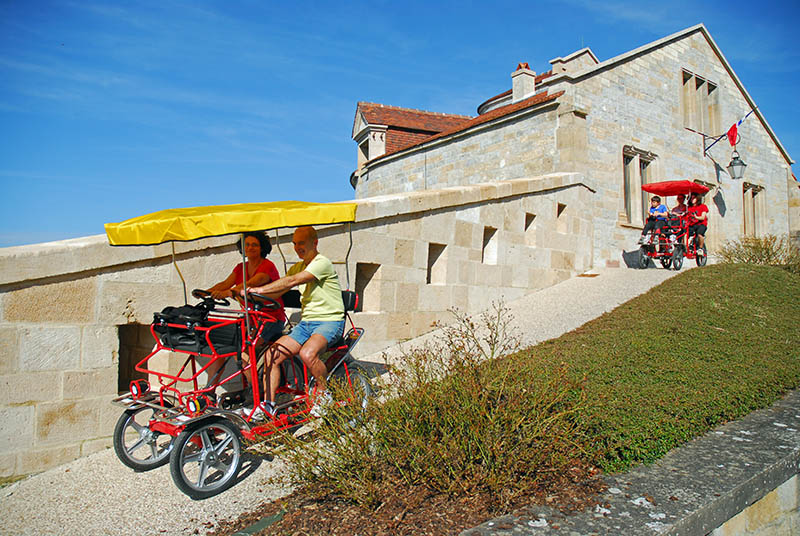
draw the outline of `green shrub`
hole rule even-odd
[[[364,413],[354,406],[340,407],[325,416],[313,443],[287,437],[288,478],[293,484],[307,484],[314,494],[343,496],[365,506],[376,506],[395,490],[396,484],[423,485],[443,493],[491,492],[502,503],[534,487],[541,478],[552,475],[581,455],[574,416],[585,403],[580,380],[569,379],[565,364],[546,372],[535,362],[517,361],[512,365],[495,357],[516,349],[519,339],[507,329],[512,318],[503,306],[496,303],[491,311],[481,316],[477,324],[461,313],[454,311],[456,323],[442,328],[442,337],[436,342],[403,355],[402,364],[390,369],[389,378],[381,382],[384,402],[370,405]]]
[[[800,248],[786,235],[781,236],[767,235],[762,237],[744,237],[740,240],[727,242],[721,249],[718,255],[723,263],[735,263],[777,266],[784,268],[795,274],[800,274]]]

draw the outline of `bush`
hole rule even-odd
[[[482,491],[490,492],[502,505],[537,485],[541,479],[563,469],[581,455],[574,416],[585,403],[580,381],[571,380],[563,363],[547,374],[536,362],[516,361],[512,364],[496,357],[517,349],[519,338],[509,332],[510,316],[502,304],[496,304],[476,322],[454,310],[455,324],[441,328],[443,336],[436,342],[403,355],[402,365],[390,368],[389,379],[380,382],[385,397],[383,403],[370,405],[364,413],[354,406],[339,407],[324,417],[325,423],[318,428],[314,442],[287,437],[288,479],[293,484],[309,484],[308,490],[319,496],[332,495],[346,498],[364,506],[376,506],[394,493],[398,482],[410,486],[424,485],[437,492],[461,494]]]
[[[723,263],[735,263],[764,265],[781,267],[795,274],[800,274],[800,248],[792,242],[788,235],[779,236],[771,235],[760,237],[745,237],[740,240],[727,242],[721,249],[718,255]]]

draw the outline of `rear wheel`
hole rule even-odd
[[[152,431],[149,426],[150,421],[155,413],[154,409],[146,406],[142,406],[134,409],[128,409],[121,415],[116,424],[113,437],[113,443],[115,452],[122,463],[136,471],[146,471],[162,466],[168,462],[174,438],[170,435]]]
[[[374,390],[370,382],[363,372],[357,369],[350,369],[349,374],[352,387],[354,402],[360,406],[362,410],[366,409],[370,399],[375,395]]]
[[[683,247],[679,246],[675,248],[672,259],[672,268],[677,271],[681,269],[684,259],[684,252]]]
[[[707,250],[705,245],[704,245],[696,250],[696,260],[697,266],[701,267],[706,265],[707,261]]]
[[[242,455],[240,431],[234,424],[226,419],[217,417],[190,424],[176,439],[170,461],[170,469],[173,480],[180,490],[193,499],[204,499],[227,490],[234,482],[242,464]]]
[[[648,267],[650,258],[649,258],[647,250],[645,246],[642,246],[639,251],[639,269],[645,269]]]

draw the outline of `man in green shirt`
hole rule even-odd
[[[318,241],[316,230],[310,226],[297,228],[293,235],[293,246],[301,261],[292,266],[284,277],[264,286],[249,288],[251,292],[276,298],[295,286],[301,286],[301,320],[289,334],[280,338],[266,351],[266,362],[267,390],[262,408],[247,411],[251,418],[259,418],[260,410],[275,415],[274,399],[280,380],[279,364],[289,357],[298,354],[316,380],[317,396],[330,397],[326,392],[326,366],[318,357],[330,345],[341,337],[344,329],[344,308],[338,276],[330,260],[317,251]]]

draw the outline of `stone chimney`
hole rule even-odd
[[[524,62],[518,64],[516,71],[511,74],[512,80],[512,104],[535,95],[535,79],[536,73],[530,69],[528,63]]]

